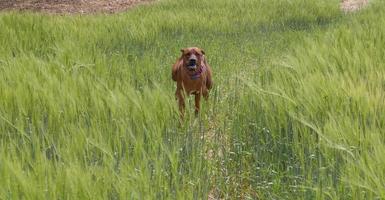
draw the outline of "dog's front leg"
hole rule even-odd
[[[200,103],[201,93],[200,92],[196,94],[195,95],[195,115],[199,115],[198,114],[200,110]]]

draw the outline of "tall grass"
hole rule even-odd
[[[338,9],[338,1],[317,2],[313,1],[214,0],[210,1],[164,0],[150,5],[140,6],[122,14],[89,16],[57,16],[28,13],[0,13],[0,142],[0,199],[205,199],[210,195],[217,198],[238,199],[358,199],[385,198],[383,191],[383,152],[384,108],[383,85],[384,75],[381,43],[384,37],[380,28],[383,23],[380,2],[357,15],[343,16]],[[206,50],[209,63],[213,66],[215,87],[199,118],[191,117],[180,125],[174,95],[174,84],[170,77],[170,67],[179,54],[179,48],[198,45]]]
[[[384,24],[383,15],[380,10],[384,8],[382,2],[374,2],[372,7],[354,16],[345,16],[344,23],[334,27],[329,31],[316,33],[292,46],[290,52],[283,56],[267,62],[253,73],[254,77],[249,77],[245,82],[246,87],[240,97],[238,112],[232,127],[228,164],[229,168],[244,185],[258,188],[264,199],[286,199],[295,197],[301,199],[383,199],[385,190],[383,169],[385,156],[384,147],[385,114],[384,83],[385,77],[383,40],[384,32],[381,28]],[[245,75],[239,77],[245,80]],[[238,168],[243,168],[243,174]]]

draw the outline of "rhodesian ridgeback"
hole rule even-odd
[[[212,87],[212,72],[210,66],[209,66],[205,57],[205,53],[201,48],[194,47],[187,48],[181,49],[182,54],[181,56],[172,67],[172,79],[177,82],[177,86],[175,95],[178,101],[180,113],[183,119],[183,115],[185,107],[185,97],[191,95],[195,95],[195,114],[198,114],[200,109],[200,101],[202,94],[206,101],[209,96],[209,91]]]

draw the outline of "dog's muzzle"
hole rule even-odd
[[[188,63],[187,68],[192,71],[193,70],[195,70],[197,66],[196,67],[197,60],[193,59],[190,59]]]

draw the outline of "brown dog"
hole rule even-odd
[[[202,49],[195,47],[191,47],[189,48],[181,49],[182,54],[181,56],[172,67],[172,79],[177,82],[177,87],[175,95],[178,100],[179,108],[182,118],[184,111],[185,107],[185,103],[184,99],[185,95],[195,95],[195,113],[197,114],[200,109],[200,99],[202,94],[206,101],[208,99],[209,91],[212,87],[211,69],[207,62],[205,57],[205,53]]]

